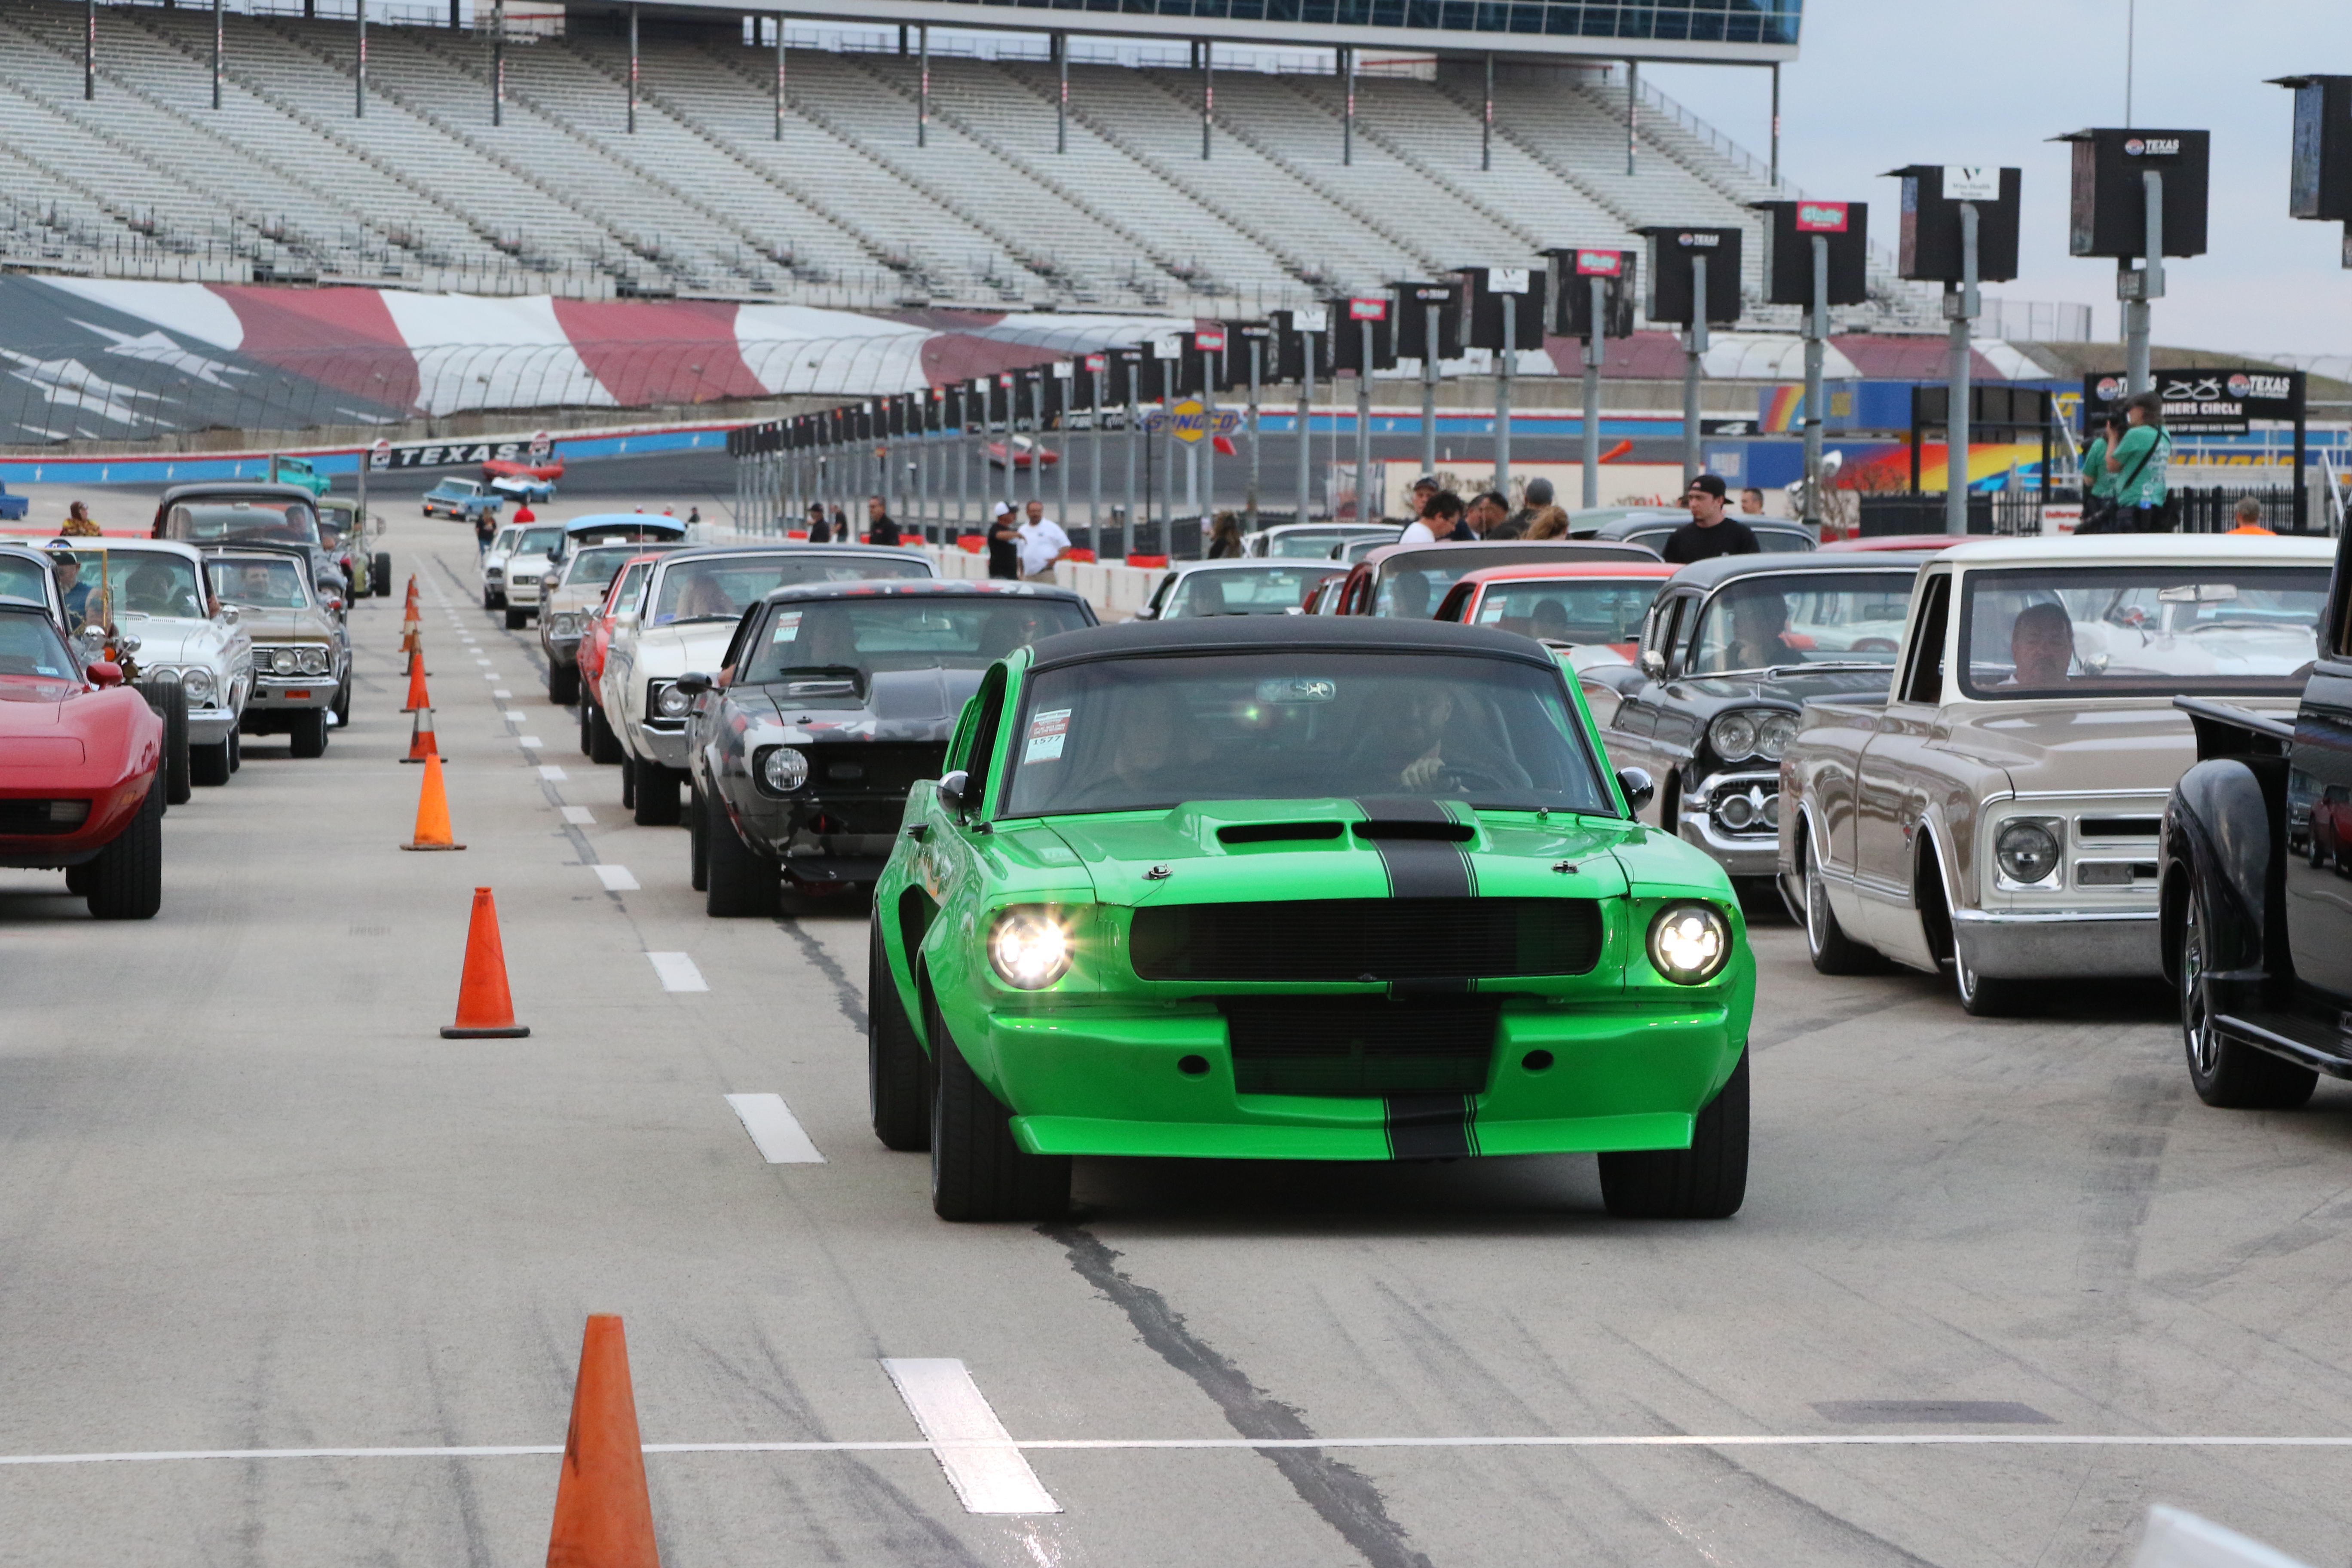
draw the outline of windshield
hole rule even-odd
[[[22,556],[0,554],[0,597],[15,597],[45,606],[48,604],[48,592],[44,581],[47,574],[42,566]]]
[[[1450,654],[1255,652],[1237,654],[1098,661],[1042,673],[1029,684],[1012,755],[1008,814],[1018,816],[1167,808],[1190,800],[1330,800],[1395,795],[1458,799],[1484,807],[1612,813],[1596,763],[1586,748],[1558,671],[1500,659]]]
[[[1707,675],[1829,662],[1893,664],[1901,640],[1916,572],[1769,574],[1734,580],[1710,598],[1699,624],[1689,674]]]
[[[1273,558],[1329,560],[1334,546],[1344,542],[1363,541],[1373,546],[1395,542],[1402,529],[1362,530],[1359,529],[1309,529],[1276,533],[1270,537],[1267,553]]]
[[[774,607],[755,639],[745,680],[760,684],[824,670],[856,669],[863,683],[876,672],[938,668],[977,670],[1044,637],[1088,625],[1080,605],[1067,601],[997,595],[971,598],[908,595],[841,600],[786,602]]]
[[[608,602],[615,614],[631,608],[635,605],[651,567],[651,563],[640,562],[628,567],[621,581],[620,587]]]
[[[1808,552],[1818,546],[1805,532],[1786,528],[1759,527],[1755,518],[1738,520],[1748,524],[1756,537],[1759,553]],[[1643,529],[1624,535],[1627,540],[1662,552],[1672,534],[1686,519],[1666,522],[1654,529]]]
[[[662,576],[651,621],[654,626],[683,621],[740,618],[745,608],[776,587],[799,584],[929,577],[929,563],[920,560],[831,555],[814,552],[798,552],[789,554],[714,557],[672,563]]]
[[[1969,573],[1965,591],[1959,661],[1964,691],[1978,699],[2298,692],[2317,653],[2317,626],[2329,586],[2327,567],[2185,564]]]
[[[1381,563],[1374,615],[1403,618],[1430,618],[1452,584],[1471,570],[1559,562],[1578,552],[1574,550],[1563,551],[1539,542],[1521,547],[1486,547],[1465,550],[1443,547],[1415,552]]]
[[[1252,567],[1193,571],[1175,579],[1158,616],[1164,619],[1236,615],[1286,614],[1299,607],[1314,584],[1339,570],[1328,563],[1316,565]]]
[[[206,563],[208,574],[215,595],[226,602],[252,608],[299,609],[310,604],[301,572],[292,561],[217,560]]]
[[[0,613],[0,676],[72,680],[78,669],[64,643],[46,614]]]
[[[98,563],[102,556],[105,569],[104,595],[114,613],[128,613],[163,617],[202,619],[206,615],[193,563],[183,557],[157,552],[81,551],[82,580],[96,583]]]
[[[561,526],[533,527],[521,531],[515,547],[518,553],[544,553],[553,551],[562,542],[565,533]]]
[[[1497,582],[1486,584],[1476,612],[1475,623],[1548,640],[1588,644],[1633,644],[1638,642],[1643,621],[1664,578],[1650,576],[1619,580],[1601,578]]]
[[[583,550],[572,558],[566,570],[563,585],[569,587],[602,587],[609,584],[626,562],[643,552],[643,545],[632,544],[624,546],[592,547]]]
[[[304,500],[271,499],[255,500],[200,501],[173,505],[167,518],[166,537],[194,542],[247,541],[317,546],[321,542],[313,509]]]

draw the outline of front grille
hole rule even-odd
[[[845,742],[812,743],[802,747],[810,761],[810,783],[804,787],[807,795],[822,801],[857,795],[881,795],[902,800],[916,781],[939,777],[944,761],[946,742]]]
[[[1477,1094],[1486,1089],[1499,1007],[1498,1001],[1464,997],[1320,996],[1227,998],[1220,1006],[1226,1019],[1237,1091],[1246,1093],[1368,1097],[1423,1093]]]
[[[67,835],[79,828],[88,818],[91,805],[88,800],[0,799],[0,835],[19,836]]]
[[[1598,903],[1591,900],[1484,898],[1302,900],[1150,907],[1135,912],[1129,951],[1140,979],[1236,982],[1353,982],[1580,974],[1591,971],[1599,960],[1604,930]]]

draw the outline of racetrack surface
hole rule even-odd
[[[2300,1113],[2214,1112],[2190,1096],[2163,994],[2081,985],[2036,1019],[1973,1021],[1927,976],[1817,977],[1792,927],[1760,923],[1754,1171],[1744,1212],[1724,1224],[1623,1224],[1605,1216],[1589,1157],[1373,1167],[1080,1163],[1076,1215],[1055,1226],[949,1226],[929,1212],[924,1158],[883,1152],[866,1127],[863,910],[816,906],[779,921],[710,921],[688,886],[684,830],[635,828],[542,688],[535,641],[479,610],[464,528],[395,513],[386,548],[425,584],[426,658],[460,854],[406,854],[420,772],[404,766],[396,596],[358,607],[355,721],[313,763],[257,739],[235,780],[168,815],[164,912],[152,923],[95,924],[53,874],[0,870],[0,1458],[204,1455],[0,1466],[0,1559],[48,1565],[531,1563],[543,1555],[584,1315],[624,1316],[665,1559],[671,1568],[741,1563],[1493,1568],[1563,1563],[2095,1564],[2126,1562],[2149,1502],[2179,1503],[2317,1563],[2352,1554],[2342,1447],[2211,1444],[2212,1436],[2338,1439],[2352,1430],[2343,1340],[2352,1090],[2328,1081]],[[956,1490],[916,1414],[969,1387],[1012,1436],[1057,1513],[968,1512],[1018,1468],[969,1466]],[[495,887],[522,1040],[447,1041],[471,889]],[[774,1095],[823,1161],[770,1163],[727,1096]],[[523,1452],[288,1456],[283,1451],[484,1447]],[[1522,1437],[1670,1439],[1603,1445],[1440,1442]]]

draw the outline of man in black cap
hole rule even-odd
[[[1661,552],[1665,563],[1685,565],[1723,555],[1758,552],[1760,547],[1753,531],[1746,525],[1726,515],[1727,491],[1724,480],[1717,475],[1702,474],[1694,479],[1684,499],[1693,520],[1672,532]]]

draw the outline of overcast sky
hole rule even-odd
[[[1987,290],[2007,299],[2091,304],[2095,335],[2112,339],[2118,328],[2112,262],[2066,254],[2068,148],[2043,139],[2084,127],[2125,125],[2126,0],[1805,0],[1801,60],[1783,70],[1782,173],[1815,197],[1868,200],[1874,241],[1894,248],[1898,183],[1877,177],[1886,169],[1916,163],[1985,163],[2022,170],[2023,216],[2019,279]],[[2295,73],[2352,73],[2352,0],[2138,0],[2132,124],[2141,128],[2209,129],[2213,136],[2208,256],[2168,265],[2168,296],[2155,307],[2157,342],[2255,353],[2352,353],[2352,273],[2340,267],[2341,226],[2285,217],[2292,94],[2265,79]],[[1750,69],[1655,66],[1644,69],[1664,91],[1762,157],[1769,142],[1769,73]]]

